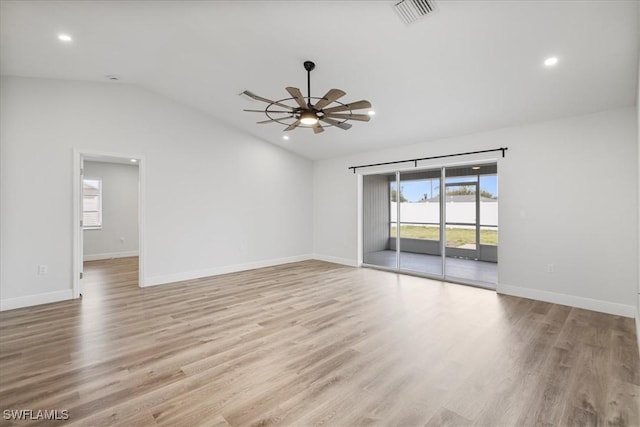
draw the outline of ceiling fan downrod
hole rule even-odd
[[[311,109],[312,109],[311,99],[310,82],[310,75],[311,71],[315,68],[315,63],[311,61],[305,61],[303,65],[304,65],[304,67],[307,72],[308,77],[307,81],[308,85],[308,93],[307,104],[310,110]]]

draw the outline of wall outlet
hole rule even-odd
[[[46,265],[38,265],[38,275],[44,275],[48,274],[48,266]]]
[[[548,264],[547,267],[547,273],[554,273],[555,271],[555,265],[553,264]]]

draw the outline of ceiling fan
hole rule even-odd
[[[244,109],[248,112],[258,112],[266,114],[269,120],[257,121],[261,124],[276,122],[287,126],[283,131],[290,131],[300,126],[312,128],[315,134],[323,132],[325,127],[335,126],[346,131],[353,126],[346,121],[353,120],[366,122],[370,120],[370,114],[353,114],[354,110],[371,108],[371,103],[365,100],[349,103],[344,103],[337,101],[347,93],[339,89],[331,89],[322,97],[312,97],[310,87],[310,74],[316,65],[311,61],[304,61],[304,67],[307,72],[308,94],[306,98],[302,95],[300,89],[293,87],[286,87],[286,91],[290,94],[291,98],[285,98],[274,101],[257,95],[247,90],[241,93],[251,98],[269,104],[264,110],[258,110]],[[298,104],[293,106],[287,104],[292,103]]]

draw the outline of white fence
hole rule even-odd
[[[440,207],[440,203],[426,202],[420,202],[408,203],[400,202],[401,220],[404,223],[439,223]],[[446,202],[446,218],[447,222],[462,223],[475,223],[476,209],[475,203],[471,202]],[[480,224],[490,226],[498,226],[498,202],[480,202]],[[391,202],[391,222],[397,222],[397,211],[396,202]]]

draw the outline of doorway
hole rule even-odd
[[[74,225],[73,276],[73,291],[75,299],[82,295],[84,272],[84,262],[137,256],[138,272],[137,283],[139,287],[144,286],[143,277],[144,253],[143,246],[144,174],[146,163],[144,157],[139,155],[99,152],[84,150],[74,150],[73,208]]]
[[[485,163],[473,165],[443,167],[406,172],[401,171],[363,176],[362,197],[362,265],[399,271],[494,289],[497,284],[498,206],[497,163]]]

